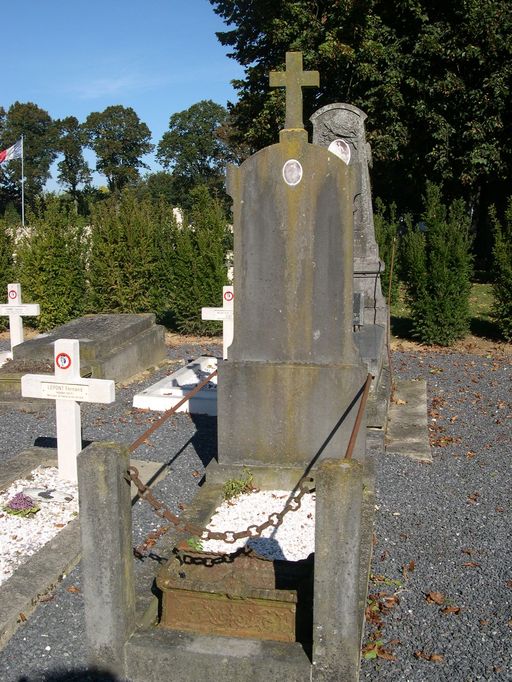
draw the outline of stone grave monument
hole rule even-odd
[[[127,448],[112,443],[95,445],[94,458],[82,452],[78,458],[87,638],[91,664],[136,682],[156,682],[170,676],[189,682],[203,682],[223,676],[230,680],[355,681],[359,678],[360,649],[371,550],[373,497],[371,463],[366,456],[365,422],[361,408],[367,373],[353,339],[353,224],[354,169],[322,146],[309,144],[302,122],[302,87],[318,85],[318,72],[303,72],[301,52],[286,54],[286,72],[270,74],[270,86],[286,86],[286,125],[277,144],[265,148],[228,173],[228,188],[234,204],[234,252],[235,264],[234,337],[228,360],[219,362],[218,458],[207,467],[205,481],[192,505],[176,520],[178,541],[164,538],[158,554],[170,557],[155,581],[164,599],[153,599],[144,613],[136,588],[131,555],[131,526]],[[249,554],[206,555],[182,543],[191,534],[200,535],[222,497],[223,483],[249,465],[257,488],[288,490],[291,502],[306,482],[316,487],[315,541],[305,562],[271,562]],[[344,457],[353,446],[355,459]],[[114,577],[111,566],[120,567]]]
[[[343,457],[355,415],[349,405],[366,379],[366,372],[354,342],[352,327],[353,220],[354,169],[320,146],[309,144],[302,120],[302,87],[319,83],[312,74],[301,70],[299,58],[288,53],[286,73],[271,74],[270,86],[286,86],[286,128],[280,132],[280,142],[258,152],[239,167],[228,167],[228,191],[233,199],[234,227],[234,285],[237,293],[234,303],[234,338],[227,362],[219,365],[218,390],[219,466],[246,464],[265,466],[279,460],[280,466],[308,466],[321,457]],[[362,432],[358,442],[356,457],[363,458],[365,437]]]
[[[386,423],[389,390],[390,386],[388,354],[388,329],[389,321],[387,305],[382,293],[380,275],[386,265],[380,260],[374,229],[371,187],[369,169],[371,165],[371,147],[366,141],[365,126],[366,114],[351,104],[335,103],[323,107],[313,114],[310,119],[313,125],[313,143],[324,146],[337,155],[356,172],[356,184],[354,190],[354,268],[353,278],[354,294],[362,306],[363,313],[360,322],[355,328],[354,339],[364,361],[374,378],[368,412],[368,426],[383,429]]]

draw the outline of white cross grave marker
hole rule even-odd
[[[9,316],[10,335],[11,347],[11,353],[14,346],[21,344],[24,338],[22,316],[36,316],[40,315],[40,304],[22,304],[21,291],[21,285],[18,283],[12,283],[7,285],[8,295],[8,303],[0,305],[0,316]]]
[[[202,320],[218,320],[223,322],[223,359],[227,359],[228,353],[228,348],[232,343],[234,335],[234,291],[233,286],[223,286],[223,308],[209,307],[202,307]]]
[[[57,442],[59,477],[77,482],[77,465],[76,458],[82,447],[80,405],[77,401],[96,403],[111,403],[115,401],[115,384],[113,380],[82,378],[80,374],[80,360],[79,341],[74,339],[60,339],[55,342],[54,349],[55,375],[24,375],[21,380],[21,392],[24,397],[55,399],[56,407]]]

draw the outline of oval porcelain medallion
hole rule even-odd
[[[282,174],[285,181],[289,186],[294,186],[298,184],[301,180],[303,175],[303,170],[301,165],[299,161],[295,159],[288,159],[285,163],[282,170]]]

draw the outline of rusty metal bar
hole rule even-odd
[[[366,405],[370,387],[373,376],[369,373],[367,377],[354,424],[345,455],[345,459],[351,459],[360,427]]]
[[[391,391],[390,399],[392,400],[394,396],[396,386],[395,385],[393,368],[392,364],[391,347],[391,307],[392,283],[394,272],[394,265],[396,246],[397,239],[396,235],[393,239],[391,257],[389,276],[389,281],[387,301],[388,311],[388,323],[387,346],[388,363],[390,375]]]
[[[129,452],[132,452],[145,442],[150,435],[156,430],[184,404],[200,391],[211,379],[217,375],[217,370],[215,370],[203,380],[192,390],[183,397],[178,403],[168,410],[148,429],[129,446]]]

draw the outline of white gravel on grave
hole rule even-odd
[[[297,511],[289,511],[285,516],[282,524],[276,529],[271,527],[266,529],[259,538],[241,539],[234,543],[228,543],[218,540],[202,540],[202,551],[209,552],[230,553],[246,545],[267,559],[284,559],[295,561],[307,558],[314,551],[315,529],[315,493],[308,493],[303,496],[301,506]],[[259,525],[268,519],[269,515],[282,510],[289,498],[291,492],[280,490],[258,491],[241,495],[232,501],[225,501],[215,511],[207,528],[216,531],[242,531],[253,525]]]
[[[78,492],[76,484],[59,478],[57,467],[39,467],[33,470],[29,478],[17,480],[6,490],[0,492],[0,585],[4,582],[24,563],[74,518],[78,512]],[[4,508],[12,496],[29,488],[39,488],[51,491],[56,490],[73,498],[69,501],[60,501],[54,500],[36,501],[41,508],[35,515],[23,517],[6,513]]]

